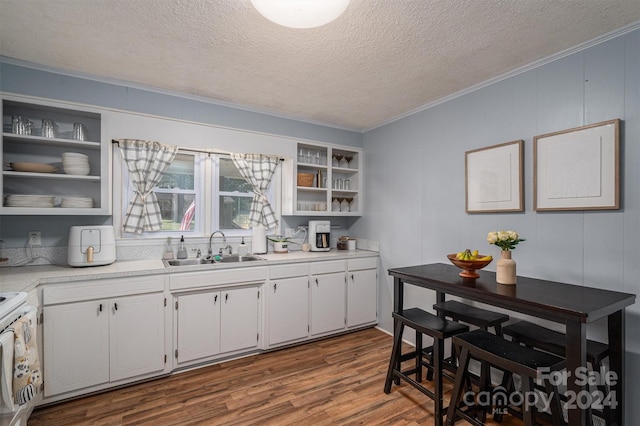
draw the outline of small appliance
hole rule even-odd
[[[68,264],[75,267],[96,266],[111,264],[116,260],[115,235],[113,226],[72,226],[69,233],[68,250]]]
[[[308,222],[309,234],[309,241],[311,245],[311,251],[330,251],[330,228],[331,226],[330,221],[322,220],[313,220]]]

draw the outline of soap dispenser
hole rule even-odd
[[[246,256],[248,253],[248,247],[245,243],[244,238],[243,236],[240,244],[238,247],[238,255],[241,256]]]
[[[167,237],[164,254],[163,255],[163,259],[169,260],[174,258],[174,254],[173,249],[171,245],[171,237]]]
[[[184,236],[181,236],[179,248],[177,254],[177,258],[180,259],[184,259],[188,258],[188,254],[185,245],[184,240]]]

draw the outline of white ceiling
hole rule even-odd
[[[0,0],[0,55],[93,77],[126,81],[171,91],[175,91],[293,118],[361,131],[369,129],[455,93],[640,21],[640,0],[353,0],[343,15],[330,24],[314,29],[298,30],[281,27],[260,16],[248,0]]]

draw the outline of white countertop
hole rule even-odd
[[[349,251],[332,249],[328,252],[310,252],[294,251],[284,254],[271,253],[257,256],[265,260],[245,263],[233,263],[170,267],[165,267],[163,261],[158,259],[143,260],[117,261],[110,265],[77,268],[66,266],[48,265],[0,268],[0,292],[10,292],[29,291],[39,284],[45,284],[64,283],[77,281],[163,274],[194,271],[227,269],[290,263],[296,263],[329,260],[347,260],[351,258],[374,257],[379,256],[377,252],[362,250]]]

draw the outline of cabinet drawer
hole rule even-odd
[[[164,291],[164,277],[154,276],[153,277],[139,278],[130,279],[130,278],[103,280],[91,280],[86,282],[67,284],[57,284],[45,287],[43,290],[43,304],[47,305],[113,297],[145,293],[158,292]]]
[[[269,277],[272,279],[280,279],[294,277],[307,276],[309,273],[309,263],[296,263],[294,264],[271,266],[269,272]]]
[[[352,259],[348,260],[348,270],[351,271],[367,269],[377,269],[377,257],[371,257],[369,258],[364,258]]]
[[[262,281],[266,281],[267,275],[267,267],[243,267],[241,268],[202,272],[184,273],[175,274],[170,276],[170,290],[176,290],[203,287],[213,287],[228,284],[235,284]]]
[[[311,263],[311,275],[332,273],[339,272],[345,272],[346,262],[344,261],[329,261],[325,262],[317,262]]]

